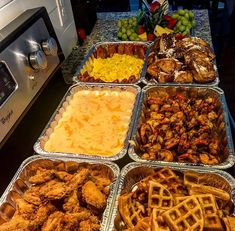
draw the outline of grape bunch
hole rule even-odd
[[[136,33],[138,26],[137,17],[134,16],[126,19],[120,19],[118,22],[118,38],[125,41],[125,40],[129,40],[134,41],[140,40],[137,33]]]
[[[191,29],[195,27],[196,25],[195,19],[194,18],[194,14],[193,12],[186,9],[179,9],[179,10],[171,15],[171,16],[173,19],[177,19],[177,22],[175,26],[174,27],[174,32],[179,33],[180,33],[185,36],[186,35],[190,35]]]

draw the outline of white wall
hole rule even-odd
[[[71,4],[69,0],[0,0],[0,29],[7,25],[11,21],[18,16],[24,11],[28,9],[43,6],[45,6],[48,12],[53,25],[61,45],[63,51],[66,57],[71,53],[72,49],[76,44],[77,40],[77,35],[72,11]]]

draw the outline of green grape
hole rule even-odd
[[[179,29],[182,33],[185,29],[185,26],[183,25],[182,24],[179,28]]]
[[[176,23],[176,27],[179,28],[181,25],[181,21],[179,21]]]
[[[123,26],[121,30],[121,31],[123,34],[126,33],[126,30]]]
[[[187,27],[186,30],[183,32],[186,32],[186,34],[190,35],[190,31]]]
[[[185,13],[184,17],[187,19],[189,19],[190,18],[189,13]]]
[[[129,37],[131,41],[134,41],[135,40],[135,36],[134,38],[132,34],[130,37]]]
[[[189,24],[190,24],[188,20],[187,19],[183,19],[182,21],[182,25],[187,26]]]
[[[132,32],[131,30],[127,30],[127,36],[129,36],[133,33]]]
[[[126,34],[122,34],[122,40],[127,40],[127,35]]]
[[[133,16],[132,19],[134,21],[138,20],[137,19],[136,16]]]
[[[178,10],[177,14],[178,12],[178,14],[183,16],[184,14],[185,16],[185,11],[183,9],[179,9],[181,10]]]
[[[118,27],[121,28],[122,27],[122,23],[119,19],[118,23]]]
[[[129,25],[132,25],[133,21],[134,20],[130,19],[128,21]]]
[[[194,18],[194,14],[191,10],[189,13],[190,18]]]
[[[118,33],[118,38],[122,38],[122,34],[120,30]]]
[[[194,27],[196,26],[196,23],[194,19],[191,24],[193,28]]]
[[[189,23],[186,28],[190,30],[191,30],[192,26],[190,23]]]
[[[187,35],[187,32],[185,31],[183,32],[182,33],[183,36]]]
[[[174,19],[178,19],[179,17],[180,16],[176,13],[174,13],[170,16]]]

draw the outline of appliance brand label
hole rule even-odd
[[[10,110],[5,116],[1,117],[0,116],[0,121],[3,125],[8,122],[13,114],[13,110]]]

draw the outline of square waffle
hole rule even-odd
[[[203,213],[200,205],[196,197],[192,196],[170,209],[163,213],[163,215],[162,215],[166,222],[173,231],[202,231],[203,229],[204,222]]]
[[[148,203],[148,207],[151,208],[160,208],[164,210],[171,208],[173,205],[173,198],[170,192],[162,185],[156,182],[152,181],[150,181],[149,184]]]
[[[133,193],[129,193],[121,196],[120,195],[119,202],[119,211],[123,219],[128,226],[133,228],[139,221],[143,219],[143,215],[145,212],[145,210],[144,206],[137,201],[132,200],[132,197]]]

